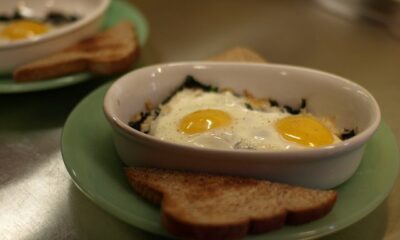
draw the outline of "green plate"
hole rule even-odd
[[[96,90],[85,98],[72,112],[65,125],[62,138],[62,153],[65,165],[74,182],[82,192],[97,204],[113,215],[132,225],[152,233],[167,236],[160,222],[160,212],[159,208],[147,202],[133,192],[127,182],[122,171],[123,166],[115,151],[111,134],[111,128],[108,124],[102,112],[102,107],[104,95],[111,83],[107,83]],[[365,155],[359,168],[351,179],[337,188],[339,198],[331,213],[325,217],[312,223],[294,227],[285,227],[280,230],[266,234],[247,237],[247,239],[310,239],[333,233],[348,226],[364,217],[374,209],[386,198],[394,183],[399,167],[399,155],[394,136],[387,125],[383,122],[376,133],[367,145]]]
[[[15,93],[30,92],[51,89],[63,87],[89,80],[92,76],[91,74],[83,73],[81,74],[76,74],[44,81],[28,83],[16,83],[11,76],[0,76],[0,93]],[[129,20],[135,23],[138,33],[139,43],[143,46],[147,40],[148,34],[148,27],[147,22],[142,14],[133,5],[122,0],[113,0],[105,15],[105,17],[102,28],[107,28],[115,24],[121,20]]]

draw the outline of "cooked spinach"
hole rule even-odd
[[[201,83],[194,78],[193,76],[189,75],[185,78],[185,79],[184,83],[180,86],[178,90],[181,90],[186,88],[191,89],[201,89],[206,92],[218,92],[218,87]]]
[[[356,131],[353,129],[344,129],[344,131],[340,136],[341,140],[346,140],[351,138],[355,136],[356,135]]]
[[[12,20],[12,17],[8,15],[4,14],[0,14],[0,22],[7,22]]]
[[[301,101],[300,107],[298,108],[296,108],[286,105],[282,107],[289,113],[293,115],[296,115],[300,113],[303,108],[304,110],[307,104],[306,99],[302,98]]]
[[[250,110],[253,110],[253,106],[252,108],[251,104],[247,103],[245,103],[245,107]]]
[[[163,105],[169,102],[172,97],[178,92],[183,90],[184,89],[200,89],[206,92],[216,92],[220,91],[218,87],[204,84],[195,79],[193,76],[189,75],[185,77],[185,79],[182,85],[181,85],[170,95],[162,102]]]
[[[269,99],[269,104],[270,102],[271,107],[279,107],[279,103],[275,100],[273,99]]]
[[[129,120],[128,125],[131,127],[139,131],[141,131],[141,125],[146,119],[149,115],[151,113],[145,112],[141,112],[140,114],[140,118],[136,121],[130,121]]]
[[[48,12],[46,16],[43,18],[32,18],[28,16],[24,16],[19,9],[15,9],[13,13],[11,14],[0,14],[0,22],[9,22],[15,20],[27,19],[28,20],[43,22],[47,22],[51,23],[55,25],[60,25],[68,23],[74,22],[80,19],[80,17],[76,15],[70,14],[70,15],[57,11],[52,11]]]
[[[307,103],[306,99],[302,98],[301,100],[301,104],[300,108],[303,109],[307,108],[306,107]]]
[[[45,21],[48,22],[49,22],[55,25],[60,25],[77,21],[80,17],[76,15],[68,15],[61,12],[55,11],[50,11],[46,16]]]
[[[291,106],[286,105],[282,107],[289,113],[293,115],[296,115],[300,113],[300,109],[296,109],[291,107]]]

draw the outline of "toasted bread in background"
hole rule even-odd
[[[109,75],[129,70],[138,56],[139,50],[139,46],[134,25],[131,22],[123,21],[112,27],[89,38],[85,39],[70,47],[60,52],[47,57],[42,58],[22,66],[16,69],[13,74],[15,81],[20,82],[25,82],[42,80],[80,72],[91,72],[95,74],[105,75]]]
[[[244,62],[265,63],[268,61],[263,57],[254,51],[247,48],[241,47],[236,47],[229,50],[214,56],[208,59],[210,61],[229,61]]]
[[[124,169],[130,184],[134,190],[145,198],[155,203],[161,203],[162,222],[167,231],[177,236],[189,239],[205,239],[210,240],[235,239],[243,237],[248,234],[262,233],[283,227],[286,223],[294,225],[306,223],[322,217],[332,209],[337,197],[337,192],[330,190],[316,190],[248,178],[214,175],[148,168],[132,167]]]

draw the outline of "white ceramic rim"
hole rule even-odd
[[[99,3],[96,8],[92,11],[88,15],[77,21],[49,32],[39,36],[27,39],[20,40],[13,42],[0,43],[0,50],[11,49],[19,47],[33,44],[46,41],[74,31],[91,22],[105,12],[109,5],[112,0],[99,0]]]
[[[260,157],[267,156],[269,160],[275,157],[281,161],[281,156],[287,156],[288,161],[303,158],[313,160],[316,156],[325,157],[341,154],[355,149],[365,143],[373,134],[379,126],[381,119],[381,114],[379,106],[374,97],[364,88],[358,84],[337,75],[314,69],[303,67],[280,64],[262,63],[250,63],[236,62],[222,63],[203,61],[195,61],[191,62],[177,62],[153,65],[142,68],[129,72],[114,82],[107,91],[104,99],[103,110],[108,121],[120,132],[128,136],[133,136],[143,143],[151,145],[156,148],[158,144],[170,148],[174,151],[185,150],[189,150],[195,153],[224,154],[233,154],[242,155],[243,157],[256,156]],[[134,129],[117,117],[111,110],[111,94],[116,85],[129,78],[138,71],[145,71],[152,68],[183,66],[184,65],[192,66],[197,65],[210,65],[214,66],[221,65],[252,65],[261,67],[266,65],[273,67],[291,69],[305,71],[310,73],[333,77],[341,82],[359,89],[365,92],[371,100],[373,109],[376,114],[371,125],[367,127],[364,131],[347,140],[319,148],[314,148],[296,149],[288,151],[277,150],[265,151],[258,151],[242,149],[232,150],[203,148],[175,143],[164,141]]]

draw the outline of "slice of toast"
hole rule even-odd
[[[167,231],[174,235],[188,239],[205,239],[210,240],[235,239],[243,237],[248,234],[262,233],[283,227],[285,224],[294,225],[306,223],[325,216],[332,209],[338,194],[332,190],[316,190],[248,178],[215,175],[149,168],[129,167],[124,170],[131,186],[136,192],[152,202],[161,204],[162,222]]]
[[[262,63],[266,63],[267,61],[266,59],[254,51],[250,49],[242,47],[236,47],[231,49],[220,54],[214,56],[208,59],[210,61],[216,61],[221,62],[228,61],[245,62]]]
[[[98,33],[91,37],[83,40],[72,46],[62,51],[19,67],[13,73],[13,77],[16,82],[28,82],[48,79],[75,73],[84,72],[90,72],[101,75],[109,75],[122,72],[129,70],[138,56],[139,50],[139,46],[134,25],[130,22],[124,21],[102,32]]]

